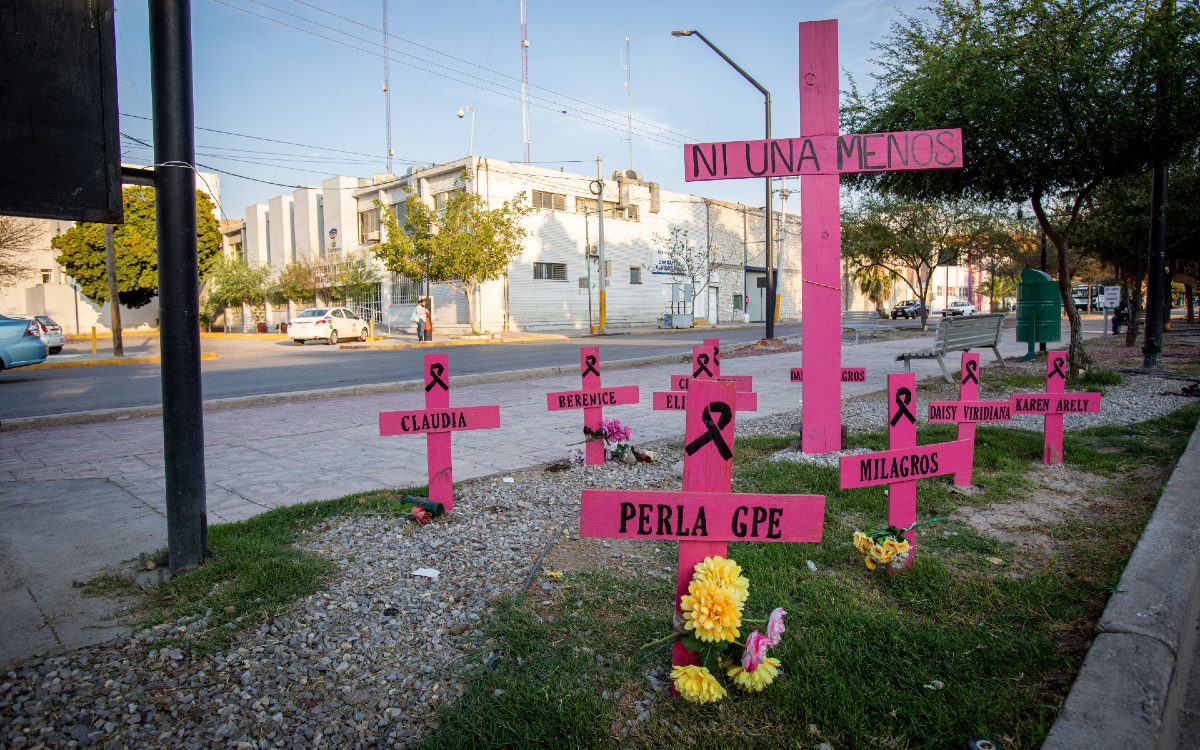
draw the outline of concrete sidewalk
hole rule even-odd
[[[80,598],[71,582],[89,579],[109,567],[166,544],[161,418],[133,418],[122,421],[28,429],[0,434],[0,564],[6,575],[0,594],[0,663],[105,636],[109,631],[95,630],[97,601]],[[423,408],[423,393],[396,393],[337,397],[224,410],[205,414],[207,505],[210,524],[240,520],[277,507],[372,489],[426,484],[425,441],[420,437],[379,437],[379,411]],[[579,376],[571,375],[452,388],[453,406],[500,404],[502,427],[496,430],[456,432],[453,439],[455,481],[495,474],[567,457],[582,439],[580,413],[546,411],[545,392],[579,388]],[[635,442],[682,435],[682,414],[652,412],[650,392],[668,389],[669,376],[686,372],[686,364],[660,364],[606,373],[605,385],[639,385],[642,402],[605,411],[631,425]],[[802,365],[800,352],[726,359],[723,373],[754,375],[761,417],[798,408],[802,387],[789,381],[789,368]],[[905,369],[895,356],[920,345],[912,338],[845,346],[843,364],[868,369],[865,383],[842,384],[845,397],[884,389],[887,374]],[[1008,330],[1001,348],[1005,357],[1018,357],[1027,349]],[[941,374],[934,360],[913,362],[919,378]],[[454,383],[454,353],[450,352],[450,380]],[[990,351],[981,356],[986,367],[993,361]]]

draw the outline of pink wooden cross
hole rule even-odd
[[[819,542],[822,537],[825,496],[815,495],[732,494],[731,489],[736,407],[736,387],[733,381],[698,379],[690,384],[684,448],[683,492],[583,489],[581,501],[580,536],[590,537],[679,540],[676,597],[676,615],[681,614],[680,597],[686,594],[696,564],[711,556],[726,556],[728,541],[783,542]],[[673,654],[674,665],[698,664],[698,658],[676,642]]]
[[[930,402],[928,408],[928,421],[932,423],[958,423],[958,440],[968,442],[970,446],[970,457],[964,469],[955,474],[954,485],[965,487],[972,485],[973,453],[977,422],[1010,421],[1012,416],[1012,401],[978,402],[979,378],[979,353],[963,352],[961,361],[959,401],[955,402]]]
[[[736,386],[736,408],[740,411],[757,411],[757,394],[752,391],[752,376],[721,376],[720,371],[719,341],[715,339],[705,339],[703,346],[693,347],[692,375],[671,375],[671,392],[652,392],[652,405],[654,410],[686,410],[687,393],[692,382],[700,380],[710,380],[717,379],[734,382]]]
[[[499,428],[500,424],[499,406],[450,407],[450,391],[447,354],[430,354],[424,356],[425,410],[382,412],[378,415],[380,436],[426,434],[427,446],[428,489],[430,500],[441,503],[447,512],[453,509],[453,493],[451,431]]]
[[[962,130],[946,129],[870,134],[839,134],[839,88],[837,20],[799,23],[800,138],[694,144],[683,147],[686,181],[800,175],[801,200],[802,338],[808,374],[802,381],[802,450],[808,454],[840,450],[841,414],[839,373],[841,364],[840,227],[839,174],[862,172],[962,168]]]
[[[599,431],[602,425],[603,407],[638,403],[640,398],[638,385],[601,388],[599,347],[580,347],[582,390],[547,393],[547,408],[552,411],[570,409],[583,409],[584,428],[593,431]],[[588,438],[585,442],[585,465],[603,464],[605,459],[604,440]]]
[[[1100,412],[1101,394],[1097,392],[1079,392],[1065,393],[1066,373],[1066,353],[1059,351],[1048,353],[1046,391],[1040,394],[1013,394],[1012,399],[1015,414],[1044,414],[1044,464],[1049,465],[1063,464],[1063,415],[1069,413]]]
[[[915,372],[888,375],[888,404],[889,450],[880,452],[840,457],[840,488],[849,489],[887,484],[888,490],[888,524],[901,529],[916,522],[916,480],[962,471],[971,457],[971,445],[964,441],[916,446],[915,394],[916,388]],[[915,554],[915,531],[911,530],[904,534],[912,546],[913,553],[907,561],[910,567]]]

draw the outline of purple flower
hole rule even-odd
[[[614,444],[628,442],[631,438],[631,430],[628,426],[622,425],[620,421],[616,419],[606,419],[602,421],[602,429],[606,441]]]
[[[783,622],[783,618],[787,612],[782,608],[776,608],[770,615],[767,626],[767,638],[771,647],[776,647],[779,643],[782,635],[786,629]]]

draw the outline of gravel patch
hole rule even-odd
[[[660,456],[654,464],[533,468],[510,474],[511,484],[498,475],[461,484],[454,513],[421,528],[399,518],[362,516],[332,520],[301,536],[300,547],[334,560],[338,571],[323,589],[271,621],[238,636],[228,651],[209,657],[193,657],[163,642],[204,628],[204,618],[185,619],[144,630],[116,641],[21,663],[0,674],[0,747],[45,747],[316,748],[406,747],[436,728],[434,711],[462,696],[465,673],[492,660],[495,645],[482,639],[493,598],[520,592],[540,552],[560,533],[569,540],[577,537],[580,492],[585,486],[623,488],[679,488],[672,467],[681,457],[680,449],[662,440],[652,445]],[[1076,429],[1101,423],[1123,425],[1165,414],[1195,400],[1178,395],[1182,383],[1129,375],[1123,385],[1107,387],[1100,415],[1066,415],[1066,428]],[[884,393],[846,399],[843,406],[845,424],[851,431],[884,427]],[[797,435],[799,410],[738,422],[738,435]],[[645,721],[662,689],[662,674],[651,674],[632,721]],[[936,381],[921,384],[920,401],[955,398],[956,389]],[[544,597],[557,586],[553,579],[538,577],[528,596]],[[987,384],[990,367],[984,369],[982,400],[1008,397]],[[1020,417],[1012,424],[1040,430],[1040,417]],[[414,569],[436,568],[437,579],[413,576]],[[1018,371],[1043,372],[1044,364],[1012,365]]]

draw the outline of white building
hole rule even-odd
[[[403,176],[381,175],[371,179],[338,176],[323,181],[320,188],[305,188],[247,208],[242,252],[249,262],[274,266],[300,260],[334,263],[351,253],[366,253],[387,236],[374,201],[395,207],[404,202],[406,186],[433,207],[442,206],[454,190],[474,190],[493,208],[523,192],[536,210],[523,220],[528,231],[523,252],[512,260],[502,278],[481,285],[476,299],[480,329],[490,332],[548,329],[583,329],[598,321],[599,261],[597,200],[591,191],[593,177],[486,158],[470,157],[433,167],[413,169]],[[710,246],[716,261],[710,278],[698,280],[694,317],[711,322],[765,321],[765,277],[762,209],[664,190],[633,172],[616,172],[606,183],[604,215],[604,267],[606,274],[607,324],[613,327],[655,324],[684,292],[680,277],[671,275],[665,241],[676,231],[700,251]],[[775,248],[780,320],[796,319],[800,310],[799,220],[792,215]],[[423,282],[382,272],[383,281],[373,299],[355,301],[372,310],[378,321],[405,328]],[[432,289],[434,330],[463,330],[469,327],[467,302],[462,292],[436,283]],[[288,310],[269,311],[268,322],[272,327],[285,320]],[[227,248],[238,241],[238,232],[227,234]],[[783,227],[782,212],[777,211],[776,228]]]

